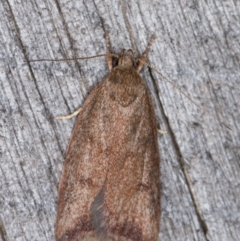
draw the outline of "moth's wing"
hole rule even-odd
[[[116,240],[121,241],[149,241],[157,240],[159,227],[160,211],[159,157],[158,153],[156,121],[152,101],[142,81],[138,75],[133,77],[132,82],[129,77],[123,78],[125,71],[112,79],[121,85],[119,89],[118,84],[112,85],[111,80],[113,73],[108,76],[88,97],[83,106],[75,126],[68,149],[59,188],[58,213],[56,227],[56,235],[57,241],[78,241],[82,240],[95,241],[99,240],[110,241]],[[121,84],[123,80],[134,84],[129,88],[128,84]],[[131,71],[128,75],[133,76]]]
[[[83,105],[77,119],[71,138],[67,151],[62,174],[59,186],[58,203],[57,218],[55,230],[56,241],[91,240],[96,240],[90,220],[90,206],[96,196],[104,184],[106,173],[106,154],[103,149],[103,145],[98,144],[100,136],[97,135],[98,131],[98,126],[101,125],[102,93],[101,94],[103,82],[96,86],[89,95]]]
[[[116,101],[116,96],[112,94],[112,100],[108,106],[108,119],[105,129],[109,130],[110,134],[106,141],[108,153],[106,157],[108,169],[105,184],[94,200],[91,209],[92,222],[96,233],[103,240],[119,240],[124,241],[129,240],[148,241],[157,240],[160,222],[160,179],[159,155],[157,139],[157,127],[153,104],[148,92],[143,84],[137,85],[138,98],[129,98],[128,107],[126,104],[126,91],[122,91],[117,90],[122,100]],[[118,104],[121,103],[124,107]]]

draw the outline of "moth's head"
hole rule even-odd
[[[118,62],[118,66],[127,68],[131,68],[134,67],[135,59],[133,55],[133,51],[131,49],[127,50],[123,49],[122,52],[119,57]]]

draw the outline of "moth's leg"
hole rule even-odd
[[[167,134],[167,131],[159,129],[157,129],[158,133],[163,134]]]
[[[71,114],[66,116],[59,116],[55,118],[58,120],[62,120],[69,119],[77,115],[78,115],[81,110],[81,108],[79,108],[79,109],[75,111]]]
[[[137,72],[141,72],[139,71],[141,70],[143,66],[146,61],[148,52],[149,52],[153,42],[156,38],[156,36],[157,35],[153,34],[150,39],[147,46],[145,51],[139,60],[139,63],[137,67]]]

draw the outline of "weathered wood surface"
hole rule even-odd
[[[51,0],[25,1],[1,0],[0,6],[0,154],[0,240],[7,241],[39,241],[54,240],[54,225],[56,212],[57,188],[63,164],[65,152],[75,119],[67,121],[56,121],[55,117],[62,114],[69,114],[79,107],[95,84],[100,81],[108,72],[105,58],[80,61],[76,64],[72,62],[50,62],[28,63],[30,59],[50,58],[55,59],[76,56],[90,56],[106,52],[102,17],[109,32],[113,50],[118,53],[123,48],[132,48],[136,54],[140,54],[144,49],[153,31],[158,36],[149,55],[149,62],[184,90],[192,99],[211,112],[215,118],[201,111],[155,72],[145,67],[142,74],[150,89],[156,105],[156,111],[161,129],[167,130],[168,134],[158,137],[161,154],[162,210],[159,240],[166,241],[175,240],[190,241],[195,240],[228,241],[239,240],[240,234],[240,108],[240,73],[239,68],[240,30],[240,1],[141,1],[81,1]],[[195,202],[189,190],[193,190],[202,221],[198,217]],[[231,126],[232,131],[219,124],[218,119]],[[203,230],[204,222],[208,229],[207,235]],[[188,183],[186,172],[189,176]]]

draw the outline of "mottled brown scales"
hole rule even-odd
[[[157,139],[157,124],[152,101],[144,82],[133,65],[134,61],[129,52],[123,52],[119,59],[118,66],[113,69],[102,82],[95,87],[84,103],[77,119],[67,152],[59,188],[58,210],[55,235],[57,241],[114,241],[157,241],[160,223],[160,180],[159,155]]]

